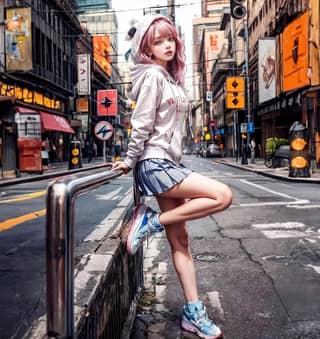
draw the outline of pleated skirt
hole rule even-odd
[[[177,184],[183,181],[192,171],[186,168],[181,164],[176,164],[168,160],[164,159],[160,159],[148,159],[138,162],[135,167],[134,172],[134,179],[137,187],[142,194],[147,196],[151,196],[159,194],[164,192],[172,188]]]

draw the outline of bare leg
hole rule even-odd
[[[195,173],[192,173],[179,184],[175,186],[171,189],[159,195],[157,199],[161,198],[180,199],[190,199],[190,200],[171,209],[165,211],[160,214],[159,220],[161,224],[165,226],[183,222],[189,220],[201,218],[223,210],[230,206],[232,199],[232,193],[228,186],[215,180],[206,177]]]
[[[173,262],[181,284],[184,293],[185,299],[187,302],[199,300],[198,294],[194,264],[191,254],[189,244],[189,238],[184,221],[168,225],[166,228],[166,234],[171,247]],[[157,198],[160,208],[163,212],[174,209],[185,203],[185,199],[177,199],[165,198],[158,196]]]

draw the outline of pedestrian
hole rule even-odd
[[[201,218],[223,210],[230,206],[232,199],[232,191],[224,184],[191,171],[181,164],[181,148],[183,122],[191,105],[183,88],[184,82],[184,69],[183,46],[175,28],[167,17],[147,15],[136,27],[136,31],[132,39],[132,59],[135,64],[132,69],[132,86],[131,99],[137,102],[131,120],[132,132],[125,161],[116,161],[113,165],[113,170],[122,170],[124,175],[134,168],[134,180],[141,193],[147,196],[154,196],[158,202],[161,214],[142,204],[135,207],[133,220],[129,230],[127,242],[127,249],[130,255],[136,253],[145,237],[164,230],[171,247],[173,261],[185,296],[181,325],[183,329],[196,333],[201,337],[210,339],[223,337],[221,331],[208,316],[203,302],[199,300],[194,263],[190,250],[186,221]]]

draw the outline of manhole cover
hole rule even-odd
[[[214,253],[216,252],[210,253],[206,252],[204,253],[200,253],[193,256],[195,260],[207,262],[214,262],[219,261],[225,258],[227,256],[219,253]]]

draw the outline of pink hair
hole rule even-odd
[[[185,66],[184,57],[184,50],[182,42],[178,35],[177,31],[175,27],[168,18],[158,18],[151,24],[144,36],[141,42],[139,50],[137,55],[139,63],[152,64],[155,62],[148,56],[147,52],[152,44],[154,40],[156,29],[161,37],[171,37],[175,40],[176,46],[176,51],[175,56],[173,60],[169,62],[168,66],[168,70],[171,75],[180,85],[184,86],[184,70]]]

